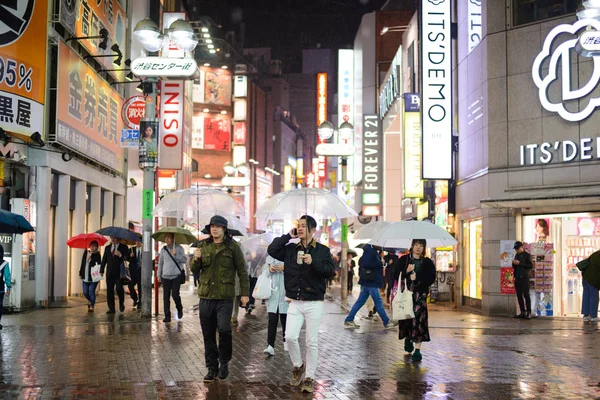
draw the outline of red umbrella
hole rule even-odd
[[[96,233],[85,233],[81,234],[71,237],[66,243],[69,247],[73,248],[82,249],[88,249],[92,241],[97,241],[99,246],[103,246],[108,240],[106,237]]]

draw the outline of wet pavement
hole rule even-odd
[[[580,399],[600,398],[600,359],[598,326],[575,319],[538,319],[527,321],[479,316],[432,307],[430,314],[431,342],[423,345],[423,362],[415,363],[406,356],[396,331],[384,331],[380,322],[356,319],[362,328],[355,331],[342,329],[346,311],[336,302],[326,302],[324,317],[320,332],[320,355],[315,393],[306,395],[288,385],[292,365],[278,335],[275,357],[267,358],[262,352],[266,346],[267,327],[265,309],[260,305],[251,316],[240,310],[240,325],[234,332],[234,357],[229,378],[224,382],[205,385],[201,380],[205,373],[202,338],[197,312],[191,310],[196,298],[190,287],[183,296],[186,309],[183,320],[164,324],[161,316],[144,321],[128,299],[125,314],[105,315],[106,305],[98,303],[95,314],[88,314],[83,300],[72,299],[68,307],[5,315],[2,320],[0,363],[0,398],[73,399],[77,398],[114,399],[472,399]]]

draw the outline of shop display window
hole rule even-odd
[[[463,244],[465,248],[463,252],[463,262],[464,266],[463,273],[463,295],[470,298],[477,299],[482,299],[482,220],[474,220],[463,223]]]

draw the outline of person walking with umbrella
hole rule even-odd
[[[119,306],[120,312],[125,312],[124,297],[124,291],[123,284],[120,278],[122,264],[128,260],[128,247],[124,244],[120,244],[120,238],[111,235],[110,240],[110,244],[106,245],[101,264],[101,268],[100,272],[103,277],[106,272],[107,296],[108,309],[107,314],[115,314],[115,298],[114,300],[115,286],[119,301]]]
[[[178,314],[178,319],[183,318],[183,308],[180,293],[180,288],[182,283],[182,273],[185,269],[185,265],[187,257],[182,246],[175,243],[175,235],[172,233],[165,233],[164,238],[165,245],[161,250],[159,255],[158,276],[158,281],[162,283],[163,289],[163,297],[164,317],[163,322],[167,323],[171,322],[170,299],[172,297],[175,303]]]
[[[404,348],[407,353],[411,353],[415,351],[412,357],[412,361],[422,361],[422,356],[420,351],[422,342],[426,342],[430,341],[430,337],[428,325],[427,297],[429,293],[429,288],[434,282],[436,278],[436,273],[435,266],[432,260],[424,255],[427,244],[426,240],[422,239],[413,239],[410,252],[399,259],[398,263],[394,269],[394,275],[395,285],[398,291],[405,287],[413,293],[413,301],[414,319],[409,319],[400,321],[399,326],[399,340],[405,339]]]
[[[88,300],[88,311],[93,313],[96,299],[96,290],[98,282],[94,282],[91,271],[93,267],[102,263],[100,252],[98,250],[98,242],[94,240],[90,242],[89,250],[84,251],[82,258],[79,274],[82,280],[82,284],[84,297]]]
[[[318,339],[319,327],[323,314],[323,303],[327,286],[327,281],[334,273],[334,266],[332,256],[329,248],[317,242],[314,238],[317,225],[316,221],[312,216],[304,215],[299,219],[297,228],[292,230],[287,234],[275,239],[268,247],[268,255],[284,263],[284,279],[287,299],[291,299],[286,324],[286,339],[293,368],[292,377],[290,381],[290,386],[299,386],[303,377],[306,374],[301,391],[310,393],[314,392],[314,381],[318,358]],[[304,322],[306,322],[306,365],[303,362],[298,339]],[[290,243],[291,238],[300,238],[300,243]]]
[[[231,321],[234,304],[235,292],[235,276],[239,277],[242,307],[249,302],[249,280],[244,255],[240,247],[227,232],[228,221],[220,215],[216,215],[211,218],[209,225],[205,227],[210,233],[210,237],[200,242],[194,253],[192,264],[192,272],[201,271],[198,289],[199,303],[199,314],[205,349],[205,361],[208,372],[204,378],[204,382],[211,383],[218,379],[223,380],[227,378],[229,374],[228,364],[232,358],[232,330]],[[218,346],[216,335],[218,330],[219,336]]]
[[[11,275],[10,268],[8,262],[4,258],[4,249],[0,244],[0,320],[1,322],[3,308],[2,306],[4,299],[5,294],[10,295],[11,290],[12,286],[11,281]],[[0,329],[2,329],[2,325],[0,323]]]

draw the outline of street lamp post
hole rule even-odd
[[[142,218],[143,224],[143,239],[141,290],[144,294],[141,298],[143,317],[151,317],[152,309],[152,275],[154,267],[152,251],[152,244],[153,218],[150,212],[143,212]],[[135,25],[134,34],[151,57],[156,57],[157,53],[162,47],[165,39],[155,22],[150,19],[143,19]],[[194,37],[193,30],[186,21],[178,20],[173,22],[168,30],[168,35],[176,44],[179,49],[188,52],[192,52],[198,42]],[[143,167],[143,187],[142,210],[150,210],[154,207],[155,173],[156,165]],[[147,77],[144,84],[146,98],[145,105],[145,119],[156,118],[157,83],[161,75]]]
[[[335,134],[334,141],[341,141],[341,143],[322,143],[317,146],[316,153],[320,156],[336,156],[341,157],[341,162],[342,172],[341,181],[343,182],[345,194],[348,194],[347,175],[347,165],[348,157],[354,155],[356,148],[347,142],[353,137],[353,125],[347,122],[343,122],[336,132],[333,126],[329,121],[324,121],[318,128],[318,134],[324,140],[328,140]],[[343,301],[347,301],[348,291],[348,283],[347,254],[349,249],[348,240],[348,218],[343,218],[341,222],[341,257],[340,261],[341,283],[341,297]]]

